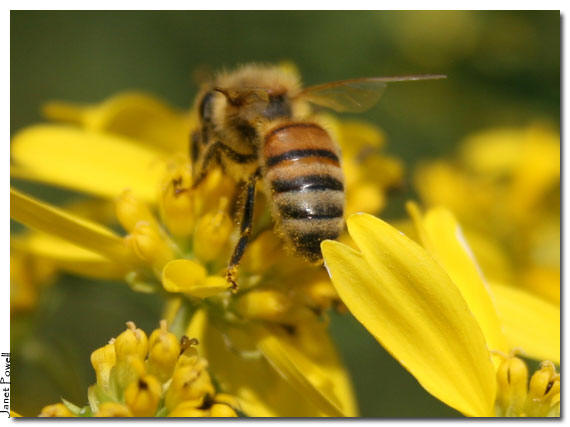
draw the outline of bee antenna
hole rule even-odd
[[[214,87],[213,90],[214,91],[222,93],[226,98],[230,99],[230,97],[227,91],[226,90],[219,87]]]
[[[230,94],[226,89],[223,89],[219,87],[214,87],[212,90],[223,94],[226,98],[229,103],[233,105],[239,105],[239,102],[233,97]]]

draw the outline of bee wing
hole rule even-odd
[[[314,104],[321,106],[326,107],[338,112],[362,112],[367,110],[376,104],[385,90],[387,83],[394,82],[435,79],[445,78],[447,76],[441,75],[432,74],[428,75],[416,75],[385,77],[359,78],[332,82],[309,87],[302,90],[295,98],[302,98]]]

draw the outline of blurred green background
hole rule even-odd
[[[376,108],[360,116],[382,127],[388,138],[387,151],[403,159],[408,172],[418,160],[450,154],[461,138],[474,131],[492,127],[527,124],[538,119],[560,126],[560,11],[516,12],[344,12],[12,12],[11,17],[11,133],[40,120],[39,109],[45,101],[57,99],[94,103],[125,89],[141,89],[152,93],[181,108],[190,106],[197,89],[192,74],[197,69],[217,69],[251,61],[268,62],[291,60],[297,64],[307,85],[347,78],[418,73],[445,73],[448,80],[391,85]],[[161,308],[153,296],[135,294],[122,284],[91,282],[68,276],[43,292],[37,312],[12,317],[12,408],[29,416],[63,396],[76,403],[85,403],[87,386],[95,381],[89,362],[89,353],[123,330],[125,320],[133,319],[148,332],[157,325]],[[353,377],[362,416],[446,417],[458,414],[430,396],[376,342],[355,320],[347,316],[332,316],[332,332]],[[390,202],[383,215],[388,218],[402,215],[402,201],[414,194],[408,186]],[[42,187],[20,186],[53,201],[54,193]]]

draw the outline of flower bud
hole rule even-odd
[[[148,340],[145,333],[141,329],[137,329],[133,322],[127,322],[127,329],[116,338],[114,342],[116,361],[115,366],[112,368],[110,378],[113,385],[113,391],[117,397],[123,396],[124,389],[132,382],[143,376],[146,372],[144,361],[148,348]]]
[[[222,252],[228,247],[228,239],[235,226],[225,210],[225,205],[227,205],[227,199],[223,198],[218,212],[204,214],[198,221],[194,236],[194,252],[197,258],[204,262],[211,261],[219,257]]]
[[[124,405],[119,403],[113,402],[105,402],[100,404],[98,410],[95,414],[95,417],[103,417],[107,418],[112,417],[132,417],[133,415],[128,408]]]
[[[147,362],[147,369],[149,373],[156,376],[163,383],[171,376],[180,352],[180,345],[178,340],[174,334],[167,331],[166,320],[161,320],[159,329],[153,331],[149,339],[149,354]]]
[[[556,371],[554,364],[549,361],[543,361],[540,368],[533,374],[530,381],[528,395],[526,405],[526,415],[532,417],[547,415],[551,408],[559,398],[555,397],[560,394],[560,376]]]
[[[319,274],[319,275],[313,278],[306,280],[299,288],[304,301],[308,306],[322,310],[327,310],[334,304],[332,303],[339,300],[338,294],[328,277]]]
[[[119,197],[116,202],[115,209],[117,219],[126,231],[131,232],[134,230],[137,223],[143,221],[154,226],[159,226],[154,216],[145,204],[135,197],[130,190],[125,190]]]
[[[282,242],[271,229],[262,233],[254,240],[249,244],[241,263],[241,268],[253,273],[260,273],[265,271],[274,263],[278,260],[279,256],[283,254],[281,250],[282,246]]]
[[[284,293],[271,289],[265,290],[254,290],[247,293],[239,298],[236,303],[236,311],[245,318],[252,319],[258,319],[272,321],[277,321],[283,317],[291,307],[291,301]]]
[[[213,417],[236,417],[238,416],[234,409],[232,407],[225,404],[221,404],[215,403],[210,409],[210,416]]]
[[[112,386],[112,391],[113,395],[120,399],[124,396],[124,392],[128,385],[135,381],[146,374],[145,364],[143,360],[135,356],[127,356],[125,359],[118,361],[111,371],[110,379],[110,383]]]
[[[124,360],[128,356],[134,356],[144,360],[146,356],[148,348],[148,340],[144,331],[137,328],[134,322],[130,321],[127,324],[127,329],[118,336],[113,343],[117,360]]]
[[[240,408],[239,401],[237,398],[232,395],[224,393],[218,393],[214,398],[214,402],[227,405],[233,408]]]
[[[41,411],[38,417],[76,417],[63,403],[57,403],[51,405],[45,406]]]
[[[162,221],[166,226],[172,235],[183,238],[189,236],[193,232],[195,224],[195,210],[191,176],[189,164],[179,159],[170,165],[170,169],[164,179],[161,188],[159,203],[159,210]]]
[[[175,257],[174,246],[158,227],[147,222],[142,221],[137,223],[131,233],[125,239],[127,245],[138,258],[145,262],[149,263],[156,271],[160,271],[167,262]]]
[[[165,400],[165,406],[172,411],[179,404],[184,401],[191,401],[197,408],[202,404],[207,394],[213,396],[215,392],[209,374],[206,369],[207,364],[203,359],[199,359],[195,364],[186,364],[176,367],[172,377],[172,381],[169,388],[166,393]]]
[[[110,372],[116,362],[114,339],[110,343],[92,352],[90,359],[94,370],[96,371],[97,384],[106,389],[109,387]]]
[[[508,357],[503,360],[499,366],[497,373],[498,390],[497,395],[497,404],[503,415],[509,417],[516,416],[520,416],[524,408],[525,401],[527,396],[527,389],[528,371],[525,362],[516,357]]]
[[[193,402],[182,402],[174,408],[168,415],[168,417],[199,417],[201,418],[209,416],[210,412],[209,410],[202,409],[198,409]]]
[[[156,413],[161,396],[161,384],[153,375],[145,375],[144,376],[130,383],[126,388],[124,396],[126,404],[134,416],[139,417],[151,417]]]

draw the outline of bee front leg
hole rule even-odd
[[[195,162],[197,171],[194,175],[192,187],[193,189],[197,187],[204,179],[206,177],[212,161],[219,158],[220,149],[222,144],[218,141],[212,143],[207,146],[204,153],[201,157],[201,162]]]
[[[232,289],[235,293],[239,287],[236,281],[239,263],[243,255],[252,231],[252,227],[254,207],[256,182],[259,176],[259,171],[256,171],[249,179],[243,190],[245,194],[245,202],[243,208],[243,214],[240,229],[240,237],[235,248],[226,272],[226,280],[232,285]]]

